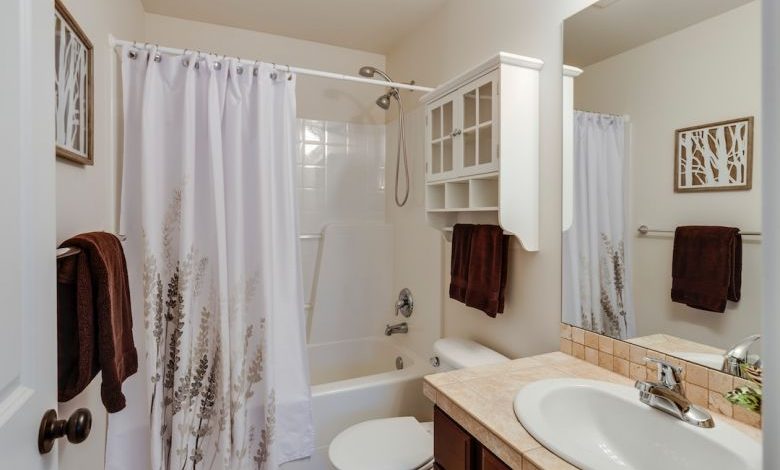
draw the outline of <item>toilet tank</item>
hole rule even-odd
[[[473,341],[460,338],[443,338],[436,341],[433,348],[434,352],[440,363],[440,370],[445,371],[491,364],[509,361],[509,358],[500,354],[493,350]]]

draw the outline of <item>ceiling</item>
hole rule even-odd
[[[142,0],[145,10],[151,13],[269,33],[383,54],[387,53],[400,40],[445,4],[447,0],[247,0]]]
[[[677,31],[750,2],[751,0],[602,0],[566,20],[564,24],[564,62],[569,65],[584,67]]]

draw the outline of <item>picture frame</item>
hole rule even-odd
[[[675,130],[675,156],[674,187],[676,192],[725,191],[732,190],[750,190],[752,186],[752,175],[754,131],[754,116],[740,118],[683,128]]]
[[[78,23],[60,0],[55,0],[55,131],[56,157],[83,165],[94,165],[94,151],[93,144],[94,136],[93,45]]]

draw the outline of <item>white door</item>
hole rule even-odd
[[[0,362],[0,467],[7,469],[57,469],[56,450],[44,456],[39,453],[37,441],[40,422],[45,411],[56,407],[56,313],[54,176],[53,21],[54,9],[52,0],[3,0],[0,16],[0,56],[3,62],[0,72],[0,193]]]

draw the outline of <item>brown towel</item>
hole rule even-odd
[[[451,278],[449,290],[449,297],[465,304],[468,281],[470,255],[472,234],[475,226],[471,224],[456,224],[453,228],[451,264]]]
[[[451,270],[450,297],[474,308],[481,310],[492,317],[503,312],[507,272],[509,237],[504,235],[502,228],[494,225],[480,225],[456,224],[453,231]]]
[[[81,234],[64,242],[61,247],[78,247],[82,252],[58,260],[58,401],[70,400],[84,390],[98,372],[102,372],[101,398],[108,412],[113,413],[121,410],[127,405],[121,390],[122,382],[137,371],[137,354],[132,337],[132,319],[126,262],[120,241],[114,235],[103,232]]]
[[[696,308],[716,312],[724,312],[728,300],[739,301],[741,292],[742,242],[739,229],[731,227],[701,226],[686,226],[677,228],[675,232],[672,273],[673,280],[671,292],[672,300]]]

